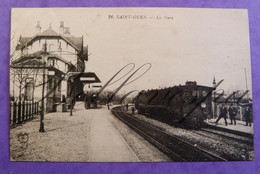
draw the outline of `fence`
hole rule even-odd
[[[20,123],[26,120],[31,119],[32,119],[34,115],[38,115],[40,110],[39,109],[39,102],[35,102],[33,103],[29,101],[15,102],[11,101],[10,104],[10,125]]]

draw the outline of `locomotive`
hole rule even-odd
[[[205,119],[212,117],[212,94],[213,88],[211,87],[197,85],[196,81],[187,81],[185,85],[175,86],[163,89],[158,89],[145,91],[141,91],[138,95],[135,100],[135,107],[138,111],[138,113],[164,122],[173,125],[181,126],[186,127],[199,127],[203,125]]]

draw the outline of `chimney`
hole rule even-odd
[[[70,34],[70,28],[68,27],[64,27],[64,34]]]
[[[60,34],[64,34],[64,21],[60,21],[60,25],[59,30],[60,28]]]
[[[37,26],[35,27],[36,29],[36,33],[39,34],[41,33],[40,21],[37,21]]]

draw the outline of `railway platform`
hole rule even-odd
[[[223,118],[222,119],[221,118],[217,124],[216,123],[215,124],[216,120],[217,119],[211,119],[206,122],[208,124],[212,126],[221,128],[233,131],[241,132],[251,134],[253,135],[254,129],[254,125],[255,124],[251,123],[251,126],[246,126],[246,122],[245,121],[237,120],[236,121],[236,125],[232,124],[230,124],[230,119],[227,119],[227,125],[226,127],[225,122]]]
[[[10,161],[40,161],[63,162],[128,162],[151,161],[167,161],[167,157],[159,151],[157,153],[155,148],[133,133],[129,128],[114,117],[110,111],[109,112],[105,106],[98,109],[92,109],[86,110],[83,103],[79,103],[77,102],[73,111],[73,116],[70,116],[70,112],[56,112],[46,114],[44,120],[44,133],[39,132],[40,120],[40,116],[37,116],[32,120],[16,126],[10,130]],[[19,141],[19,135],[28,135],[28,141],[24,142]]]

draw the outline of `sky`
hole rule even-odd
[[[251,94],[252,87],[251,80],[251,69],[248,12],[244,9],[212,9],[190,8],[41,8],[18,8],[12,9],[11,30],[11,37],[14,36],[14,40],[18,39],[20,35],[25,36],[32,36],[36,34],[35,26],[39,20],[43,31],[50,26],[59,33],[59,25],[60,21],[64,21],[65,27],[70,27],[71,34],[84,37],[84,46],[88,45],[90,55],[86,67],[86,72],[95,72],[104,85],[117,71],[129,63],[134,63],[135,66],[132,72],[141,66],[146,63],[150,63],[151,67],[146,73],[135,81],[122,88],[121,92],[125,93],[132,90],[143,90],[170,87],[176,85],[183,84],[187,81],[197,81],[198,85],[212,86],[213,77],[215,76],[217,82],[224,78],[223,82],[218,89],[223,89],[228,93],[235,90],[246,90],[245,70],[246,70],[247,84]],[[149,68],[149,66],[144,66],[131,79],[135,79]],[[115,89],[122,83],[124,79],[108,87],[110,89]],[[117,78],[121,77],[130,69],[129,65],[129,69],[125,69]]]

